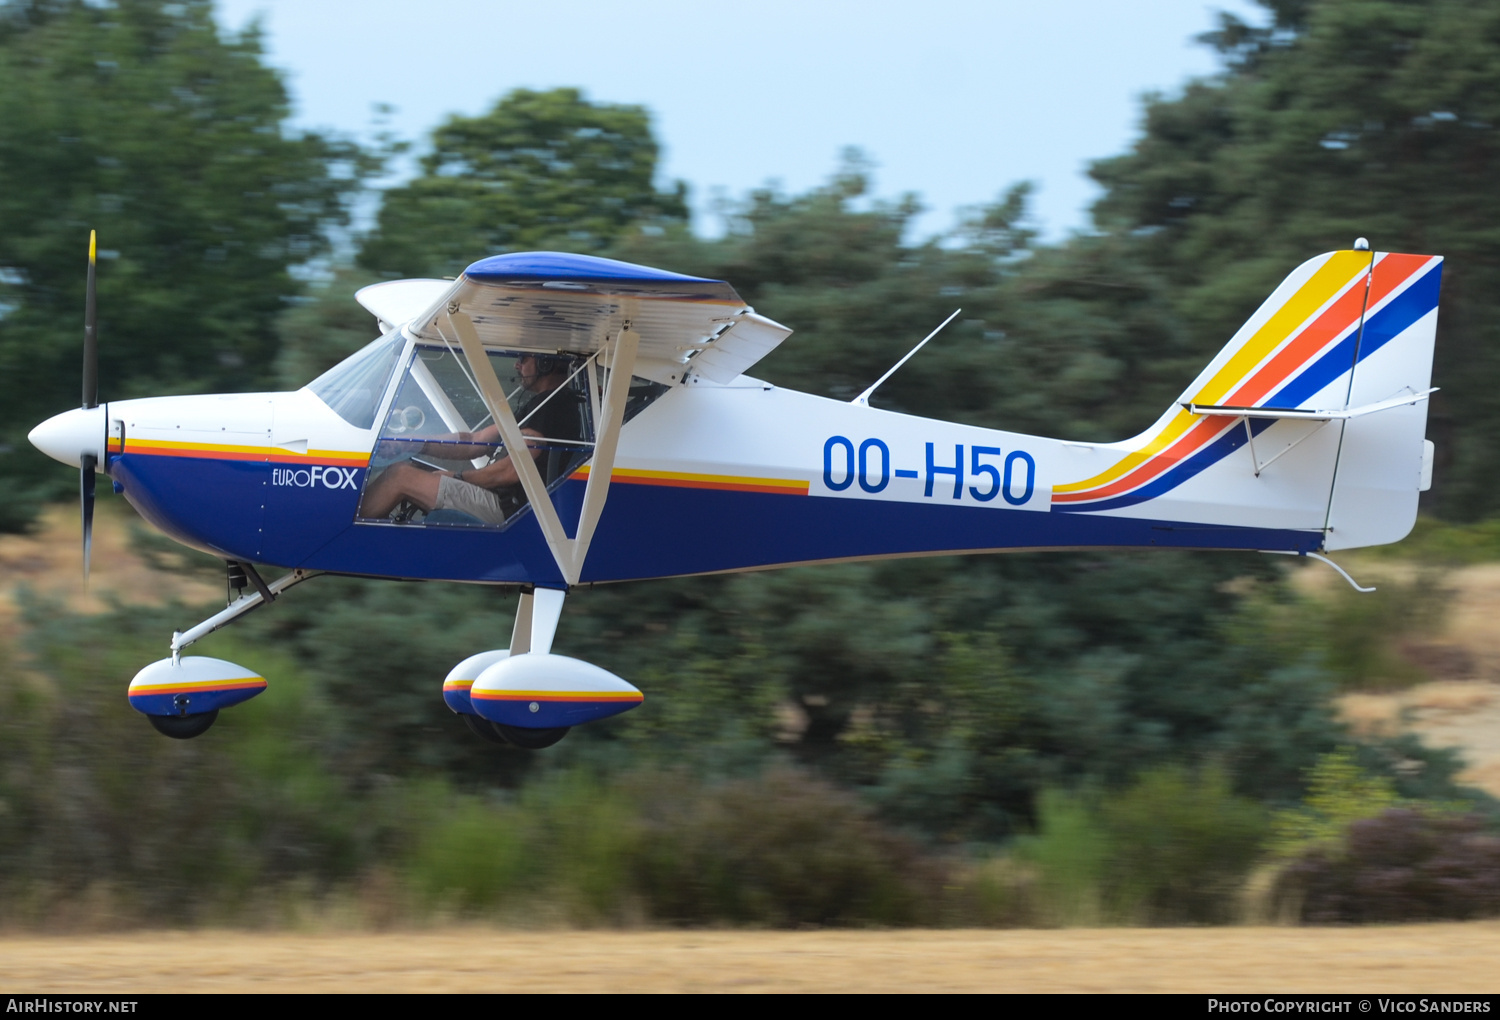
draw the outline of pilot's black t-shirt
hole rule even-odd
[[[523,429],[534,430],[549,439],[580,440],[585,438],[584,395],[565,385],[552,393],[530,394],[515,407],[515,418]],[[544,447],[535,458],[545,483],[550,484],[577,465],[583,458],[585,448],[558,445]],[[526,503],[523,486],[512,484],[495,487],[492,491],[499,495],[507,517]]]
[[[576,441],[583,439],[583,419],[580,395],[568,387],[562,387],[550,393],[531,394],[517,407],[515,415],[522,428],[538,431],[543,437]]]

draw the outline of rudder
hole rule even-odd
[[[1430,475],[1430,447],[1425,440],[1427,400],[1418,400],[1343,421],[1324,546],[1329,551],[1391,543],[1406,537],[1415,522],[1419,495]],[[1410,254],[1376,253],[1370,280],[1367,307],[1354,355],[1346,408],[1360,408],[1403,395],[1426,393],[1430,385],[1442,267],[1442,257]]]

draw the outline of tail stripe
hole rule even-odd
[[[1352,294],[1362,303],[1362,287],[1357,286],[1368,272],[1369,258],[1359,252],[1335,252],[1228,360],[1191,398],[1199,403],[1225,403],[1224,397],[1257,368],[1287,371],[1294,367],[1284,365],[1275,358],[1267,359],[1277,348],[1331,314],[1346,314],[1350,311],[1341,301]],[[1228,428],[1228,421],[1206,420],[1181,411],[1165,422],[1156,436],[1096,477],[1055,487],[1052,500],[1063,503],[1102,498],[1139,485],[1195,451]],[[1177,450],[1172,447],[1186,437],[1186,445]],[[1357,321],[1358,306],[1346,325]]]
[[[1261,374],[1270,366],[1264,364],[1268,355],[1294,338],[1306,334],[1314,325],[1324,323],[1331,316],[1347,321],[1351,312],[1356,319],[1363,302],[1363,283],[1370,267],[1370,256],[1362,252],[1335,252],[1309,281],[1287,300],[1192,398],[1195,402],[1207,404],[1230,403],[1229,394],[1250,377]]]
[[[1441,259],[1426,256],[1386,255],[1377,262],[1371,284],[1362,343],[1357,328],[1364,305],[1363,288],[1348,288],[1224,402],[1244,406],[1296,407],[1352,368],[1357,343],[1361,361],[1437,306]],[[1108,510],[1135,505],[1171,490],[1244,445],[1247,437],[1236,418],[1197,418],[1184,411],[1170,419],[1154,441],[1093,479],[1055,488],[1052,509],[1063,512]],[[1273,423],[1264,420],[1252,423],[1252,431],[1258,435]],[[1214,392],[1213,383],[1199,391],[1203,394]]]

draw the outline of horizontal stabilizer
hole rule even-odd
[[[1353,419],[1377,412],[1414,404],[1426,399],[1439,388],[1431,387],[1418,392],[1410,392],[1392,397],[1388,399],[1345,410],[1326,410],[1198,404],[1189,402],[1183,405],[1191,414],[1214,417],[1229,417],[1257,419],[1285,419],[1323,421]]]

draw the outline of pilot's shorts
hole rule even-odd
[[[500,495],[492,491],[442,474],[438,480],[438,491],[434,509],[450,509],[464,513],[490,524],[504,524],[506,516]]]

